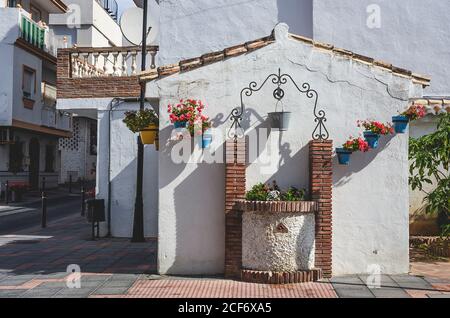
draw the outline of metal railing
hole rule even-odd
[[[104,9],[116,22],[118,18],[118,5],[116,1],[117,0],[96,0]]]
[[[35,22],[33,20],[22,14],[21,16],[20,23],[21,38],[29,43],[34,46],[43,50],[44,50],[45,46],[45,38],[46,32],[45,28],[40,26]]]

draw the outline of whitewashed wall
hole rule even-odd
[[[409,97],[420,96],[422,89],[412,84],[409,80],[375,68],[315,49],[310,46],[287,38],[286,31],[281,25],[276,43],[254,52],[159,80],[156,84],[159,89],[161,118],[160,129],[162,148],[159,154],[159,272],[171,274],[210,274],[223,272],[224,260],[224,164],[176,164],[170,160],[171,146],[162,146],[172,133],[165,107],[181,98],[200,98],[208,105],[207,112],[221,131],[230,126],[227,116],[239,103],[239,92],[252,81],[262,82],[268,74],[281,70],[289,73],[300,83],[307,82],[320,94],[319,104],[327,113],[327,126],[336,146],[342,144],[349,135],[358,135],[357,120],[368,118],[386,121],[407,105]],[[406,273],[408,269],[408,189],[407,134],[382,139],[380,149],[367,154],[355,154],[349,167],[338,166],[334,160],[333,230],[333,275],[368,272],[370,264],[379,264],[383,273]],[[258,182],[265,182],[276,178],[282,187],[293,185],[304,187],[308,185],[308,146],[314,126],[311,100],[297,93],[292,86],[286,90],[285,107],[293,112],[292,128],[282,134],[272,131],[270,136],[279,148],[266,146],[270,162],[275,164],[273,172],[264,172],[265,166],[255,163],[249,165],[247,171],[247,189]],[[270,87],[246,100],[246,116],[243,123],[250,131],[259,126],[263,127],[267,113],[275,109]]]
[[[314,36],[316,40],[332,43],[335,45],[393,63],[398,66],[413,70],[432,77],[432,84],[425,92],[430,95],[450,95],[449,77],[446,68],[441,66],[450,60],[450,38],[447,33],[450,28],[450,22],[448,18],[449,2],[440,0],[379,0],[375,1],[371,0],[315,0],[314,5]],[[380,21],[379,26],[374,27],[376,21]]]
[[[175,63],[182,59],[194,57],[209,52],[220,50],[227,47],[269,35],[274,25],[281,21],[290,24],[292,32],[306,36],[311,37],[313,32],[312,20],[313,0],[251,0],[247,1],[237,0],[161,0],[160,5],[161,10],[160,31],[160,50],[158,57],[160,65]]]
[[[112,98],[99,98],[97,99],[59,99],[57,105],[58,109],[73,112],[96,111],[98,122],[98,147],[96,184],[97,198],[104,199],[107,207],[108,197],[108,172],[110,168],[111,192],[111,234],[115,237],[131,237],[132,231],[134,208],[136,175],[137,171],[136,164],[137,147],[136,142],[137,134],[132,134],[122,121],[126,110],[138,109],[138,105],[133,102],[114,102]],[[153,145],[147,145],[145,149],[144,174],[144,229],[146,237],[156,237],[158,233],[158,168],[157,164],[158,156]],[[107,235],[107,223],[101,223],[101,235]],[[109,135],[111,144],[111,164],[109,167]],[[109,126],[110,116],[110,108],[114,104],[111,114],[111,126]]]

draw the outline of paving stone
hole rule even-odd
[[[0,298],[14,298],[18,297],[26,291],[24,290],[0,290]]]
[[[23,298],[34,297],[39,297],[50,298],[61,290],[61,288],[44,288],[36,287],[24,293],[19,297]]]
[[[380,285],[380,287],[399,287],[399,285],[388,275],[379,275],[379,277],[374,277],[375,281],[372,280],[368,281],[369,277],[372,277],[369,275],[359,275],[358,277],[360,278],[363,283],[367,286],[373,283],[376,283],[376,280],[379,279]]]
[[[77,296],[83,298],[83,297],[87,297],[96,289],[94,288],[88,288],[74,289],[70,289],[66,288],[68,289],[63,289],[54,295],[55,296]]]
[[[410,295],[401,288],[400,287],[394,288],[387,287],[384,287],[380,288],[374,288],[369,290],[374,294],[375,298],[410,298]]]
[[[129,288],[130,287],[121,287],[103,288],[103,287],[98,289],[92,294],[95,295],[118,295],[125,294]]]
[[[374,294],[365,286],[357,287],[338,287],[337,289],[333,283],[333,287],[335,287],[335,291],[339,297],[344,298],[375,298]]]
[[[334,277],[330,279],[330,282],[334,284],[335,283],[345,284],[352,285],[365,285],[363,281],[356,275],[352,276],[348,276]]]
[[[110,277],[109,281],[126,281],[133,280],[133,281],[138,279],[143,275],[139,274],[115,274]]]
[[[450,298],[450,294],[436,294],[432,295],[428,295],[428,297],[433,298]]]
[[[394,275],[390,277],[401,287],[407,289],[421,289],[426,290],[428,289],[433,290],[433,287],[427,281],[420,277],[404,275]]]
[[[13,278],[9,277],[1,281],[0,282],[0,286],[18,286],[23,284],[33,279],[27,278],[15,277]]]
[[[130,280],[126,281],[124,280],[120,280],[118,281],[108,281],[101,286],[101,288],[111,288],[124,287],[128,287],[128,288],[132,286],[136,280]]]

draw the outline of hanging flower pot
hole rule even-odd
[[[409,121],[408,117],[403,115],[398,115],[400,116],[393,116],[392,119],[394,126],[395,132],[401,134],[405,133],[408,125]]]
[[[151,124],[153,125],[149,125],[148,127],[141,130],[140,133],[141,140],[144,145],[147,145],[154,144],[157,135],[158,127],[157,125]]]
[[[212,136],[209,136],[203,135],[201,141],[201,147],[204,149],[209,148],[212,142]]]
[[[159,128],[159,120],[157,116],[155,111],[151,109],[143,109],[145,110],[133,111],[129,111],[125,113],[125,118],[123,121],[131,131],[135,133],[139,132],[141,140],[143,144],[154,144]]]
[[[186,128],[187,124],[187,121],[177,121],[175,122],[174,123],[174,127],[177,129]]]
[[[336,152],[338,157],[338,161],[340,165],[349,165],[352,152],[351,150],[348,150],[344,148],[336,148]]]
[[[394,129],[391,124],[384,124],[380,122],[376,121],[369,121],[358,121],[358,127],[362,127],[366,129],[364,136],[369,145],[371,149],[376,149],[378,146],[380,135],[388,135],[394,133]]]
[[[364,137],[366,141],[367,141],[370,148],[374,149],[378,148],[380,135],[372,132],[370,131],[365,131],[364,133]]]
[[[368,142],[364,140],[361,138],[355,138],[351,137],[343,144],[342,148],[336,148],[336,152],[338,157],[339,164],[344,165],[349,165],[352,152],[358,152],[356,151],[366,152],[370,150]]]
[[[272,129],[277,129],[281,131],[286,131],[288,130],[291,116],[291,112],[287,112],[281,111],[283,112],[273,112],[268,114],[270,125]]]

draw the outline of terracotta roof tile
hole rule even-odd
[[[436,115],[444,113],[450,113],[450,97],[437,98],[433,97],[428,98],[424,97],[426,98],[412,99],[410,104],[415,105],[422,105],[426,107],[427,113],[427,114],[432,115]]]
[[[242,44],[229,47],[221,51],[209,53],[195,58],[180,61],[178,65],[170,65],[157,68],[159,77],[170,75],[182,71],[187,71],[209,64],[221,61],[228,57],[232,57],[244,54],[251,51],[264,47],[274,42],[274,31],[270,36],[262,38]],[[331,44],[315,41],[309,38],[294,34],[289,34],[289,38],[295,40],[312,45],[316,49],[323,51],[327,51],[331,53],[349,58],[357,62],[376,67],[392,72],[395,75],[411,79],[413,83],[428,86],[431,80],[429,77],[414,73],[408,70],[398,67],[386,62],[378,60],[340,48],[336,48]],[[145,72],[140,75],[142,80],[154,80],[156,75]]]

